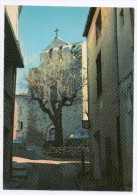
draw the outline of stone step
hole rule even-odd
[[[39,173],[35,172],[37,173],[32,173],[28,175],[27,180],[23,183],[22,188],[23,189],[30,190],[34,190],[38,188],[39,180]]]
[[[15,182],[20,183],[25,182],[23,181],[27,178],[19,177],[12,177],[10,182]]]
[[[26,169],[25,165],[21,164],[13,164],[12,167],[12,172],[19,171],[26,171]]]
[[[17,168],[22,169],[26,168],[26,164],[22,163],[13,163],[12,166],[12,168]]]
[[[4,187],[4,189],[19,189],[21,187],[25,180],[25,178],[11,178],[11,179],[7,181]]]
[[[27,176],[27,171],[25,170],[13,170],[12,177],[15,178],[15,177],[18,178],[26,178]]]
[[[12,167],[12,170],[15,171],[25,171],[27,169],[24,167]]]

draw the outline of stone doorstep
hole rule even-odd
[[[84,183],[81,182],[80,184],[78,180],[77,181],[79,186],[81,190],[88,191],[107,191],[107,188],[104,186],[100,184],[102,183],[93,184],[95,183],[91,181],[87,183],[82,182]]]
[[[20,163],[12,162],[12,168],[14,169],[15,167],[15,169],[19,168],[20,169],[24,169],[31,166],[32,165],[30,165],[26,163]]]
[[[26,165],[25,164],[17,163],[13,163],[12,166],[13,170],[15,168],[19,168],[20,169],[21,168],[22,169],[26,167]]]
[[[85,184],[84,182],[80,183],[79,182],[78,178],[76,178],[76,181],[78,185],[80,190],[87,191],[99,191],[99,189],[102,189],[101,186],[95,186],[91,181],[89,184],[89,182]]]
[[[5,191],[7,188],[7,190],[14,189],[19,189],[22,185],[22,184],[25,180],[25,178],[11,178],[10,180],[6,182],[6,186],[4,186]]]
[[[39,180],[39,175],[35,174],[34,174],[35,176],[33,177],[32,175],[28,175],[26,171],[15,171],[15,172],[12,176],[12,178],[9,183],[9,184],[6,185],[6,188],[9,189],[21,189],[19,190],[23,189],[27,190],[31,189],[31,190],[35,189],[33,190],[37,189],[38,184]]]
[[[22,189],[23,189],[30,190],[28,189],[32,190],[36,190],[38,188],[39,182],[39,174],[37,173],[38,174],[34,173],[30,175],[28,175],[26,183],[25,181],[23,185],[22,184]]]
[[[25,167],[21,166],[23,167],[19,166],[21,167],[17,166],[18,167],[14,166],[12,168],[13,173],[16,169],[16,171],[25,171],[26,169],[26,167]]]
[[[27,171],[25,170],[13,170],[12,177],[12,178],[16,178],[14,177],[19,178],[26,178],[27,176]]]

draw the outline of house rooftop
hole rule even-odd
[[[64,46],[70,44],[66,42],[65,42],[61,39],[59,37],[55,37],[54,39],[50,44],[43,52],[47,50],[49,50],[53,48],[58,47]]]
[[[59,38],[55,38],[52,42],[46,49],[41,52],[42,53],[43,53],[50,50],[51,49],[58,48],[62,46],[66,46],[66,47],[70,45],[78,45],[83,43],[83,41],[81,41],[73,43],[68,43],[63,41]]]
[[[93,7],[89,9],[89,13],[87,19],[85,27],[83,34],[84,37],[87,37],[90,27],[92,19],[93,19],[94,14],[96,10],[96,7]]]

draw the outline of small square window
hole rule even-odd
[[[97,74],[97,98],[99,98],[102,93],[102,75],[101,60],[101,50],[98,55],[96,60]]]
[[[23,122],[19,121],[18,124],[18,128],[19,130],[23,130]]]

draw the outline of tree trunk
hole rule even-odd
[[[54,122],[55,128],[55,145],[58,146],[63,146],[63,136],[62,121],[62,109],[57,109],[55,113],[54,112],[55,120],[55,124]]]

